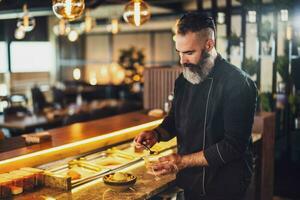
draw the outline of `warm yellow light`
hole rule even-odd
[[[287,40],[291,40],[292,38],[292,26],[289,25],[286,30],[286,36]]]
[[[73,76],[74,80],[79,80],[81,77],[81,72],[79,68],[75,68],[73,71]]]
[[[24,38],[25,36],[25,31],[20,27],[21,28],[17,28],[15,31],[15,34],[14,35],[16,39],[20,40]]]
[[[61,19],[60,21],[59,19],[59,24],[55,25],[53,28],[53,30],[54,34],[58,36],[59,35],[63,36],[68,34],[71,30],[70,26],[65,20]]]
[[[95,19],[90,16],[90,11],[87,9],[85,13],[85,19],[81,26],[82,26],[82,28],[86,33],[87,31],[87,33],[92,31],[92,30],[96,24],[96,23]]]
[[[85,5],[84,0],[53,0],[52,3],[52,8],[54,13],[58,18],[68,20],[74,20],[80,17],[82,14],[85,7]]]
[[[142,78],[138,75],[134,75],[133,78],[133,80],[137,82],[141,80],[139,79]]]
[[[91,85],[96,85],[97,83],[97,79],[96,74],[97,73],[93,72],[90,74],[90,78],[89,81]]]
[[[35,26],[35,19],[29,15],[29,12],[27,8],[27,4],[24,4],[23,7],[23,14],[22,18],[19,19],[17,23],[17,27],[23,29],[24,32],[29,32],[33,30]]]
[[[140,26],[141,21],[140,12],[140,2],[134,2],[134,22],[136,26]]]
[[[66,7],[65,11],[66,9],[66,14],[68,15],[72,15],[71,14],[72,7],[71,0],[66,0]]]
[[[69,41],[74,42],[78,39],[79,35],[77,31],[73,30],[71,30],[68,35],[68,37]]]
[[[136,26],[139,26],[143,24],[149,20],[151,15],[149,7],[147,3],[146,3],[142,0],[131,0],[125,7],[125,11],[123,15],[124,20],[128,23],[132,24]]]
[[[108,67],[110,67],[106,65],[102,65],[101,67],[100,65],[100,71],[98,80],[99,84],[103,85],[111,83],[110,82],[110,77]]]
[[[112,19],[111,26],[111,31],[114,35],[115,34],[119,32],[119,28],[118,19]]]
[[[0,173],[5,172],[10,169],[15,169],[14,164],[14,163],[19,162],[17,167],[23,166],[24,168],[24,161],[26,160],[33,161],[33,159],[38,159],[38,156],[45,156],[59,152],[63,150],[70,150],[72,149],[81,147],[80,151],[84,152],[83,147],[87,148],[91,146],[96,142],[101,143],[101,145],[98,144],[98,148],[109,145],[115,143],[116,143],[116,139],[122,136],[124,140],[132,138],[139,132],[144,130],[148,130],[154,128],[159,125],[162,121],[162,119],[161,119],[143,124],[136,126],[131,127],[105,134],[106,135],[101,135],[91,138],[67,144],[49,149],[43,150],[36,152],[4,160],[0,161]]]

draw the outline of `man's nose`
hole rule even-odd
[[[187,61],[187,60],[185,56],[183,55],[181,55],[180,58],[180,64],[182,65],[188,62]]]

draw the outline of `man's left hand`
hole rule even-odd
[[[156,175],[163,175],[167,174],[176,173],[186,167],[183,161],[183,156],[182,156],[178,154],[173,154],[159,158],[159,161],[151,165],[152,169],[153,169],[152,173]],[[151,174],[151,171],[150,172]]]

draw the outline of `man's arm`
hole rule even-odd
[[[224,92],[224,99],[223,106],[224,110],[223,114],[224,124],[224,138],[220,141],[215,144],[208,147],[204,149],[204,155],[209,165],[217,167],[225,164],[233,160],[238,159],[243,156],[245,152],[249,146],[251,137],[252,128],[254,117],[256,105],[257,91],[256,87],[252,80],[245,77],[237,79],[233,77],[231,79],[235,81],[230,81],[226,86]]]
[[[162,175],[172,173],[176,173],[181,170],[185,168],[201,166],[208,166],[208,163],[204,155],[203,151],[199,151],[201,152],[198,152],[182,156],[178,154],[172,154],[167,156],[161,157],[157,163],[153,165],[152,164],[153,172],[151,172],[156,174],[154,175]]]

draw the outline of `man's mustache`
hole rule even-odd
[[[190,63],[185,63],[184,62],[183,67],[190,68],[194,68],[198,67],[198,65]]]

